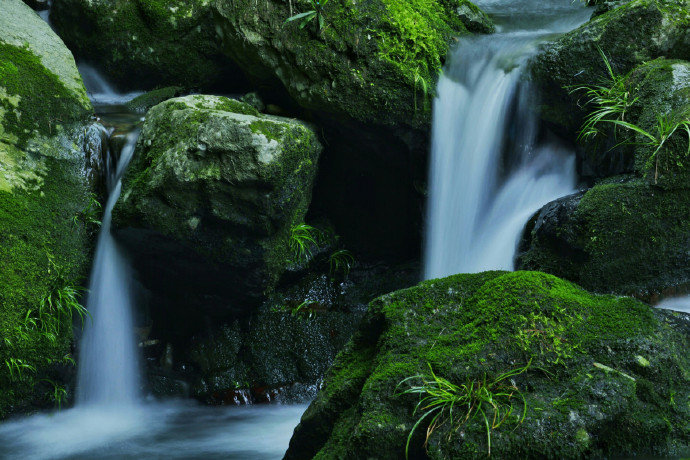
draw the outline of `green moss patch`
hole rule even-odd
[[[87,110],[63,84],[59,78],[44,67],[39,57],[33,54],[28,47],[23,48],[0,42],[0,141],[11,143],[20,148],[25,147],[28,139],[37,133],[45,135],[55,134],[58,130],[58,126],[84,119],[88,114]]]

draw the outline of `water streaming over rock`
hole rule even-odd
[[[500,2],[479,5],[493,11],[500,22],[503,14],[507,19],[495,35],[465,40],[456,48],[439,82],[433,113],[432,152],[429,183],[429,196],[425,260],[425,277],[429,279],[462,272],[476,272],[491,269],[512,269],[515,249],[524,224],[530,216],[546,203],[573,191],[576,181],[574,156],[555,139],[538,142],[534,97],[522,76],[525,63],[539,42],[546,35],[568,30],[586,19],[578,5],[568,9],[554,2],[539,6],[551,14],[536,14],[534,4],[517,5]]]
[[[108,172],[109,195],[105,208],[93,266],[87,304],[89,314],[80,343],[77,405],[108,405],[122,407],[137,404],[139,388],[138,362],[133,331],[131,296],[130,291],[131,269],[118,247],[111,233],[111,213],[121,193],[121,178],[133,154],[139,131],[135,130],[127,135],[127,140],[120,153],[118,164],[114,170]]]

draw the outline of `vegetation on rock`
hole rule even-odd
[[[419,286],[386,295],[372,302],[364,323],[328,372],[323,389],[304,414],[285,458],[403,458],[406,440],[417,419],[413,412],[420,399],[409,393],[402,396],[396,386],[410,376],[427,373],[430,365],[436,376],[457,387],[475,380],[493,382],[510,373],[510,384],[519,389],[526,402],[526,414],[521,424],[498,427],[491,431],[491,454],[501,458],[571,458],[627,454],[671,455],[688,448],[690,437],[688,430],[688,397],[688,339],[666,315],[630,298],[593,295],[568,282],[537,272],[490,272],[422,282]],[[484,418],[477,417],[458,427],[448,423],[435,425],[424,448],[423,426],[411,438],[409,457],[424,458],[426,449],[430,458],[485,458],[489,446]],[[522,411],[514,409],[508,419],[519,421]],[[517,407],[524,407],[519,396]]]

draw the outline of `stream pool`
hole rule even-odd
[[[277,405],[208,407],[185,401],[170,401],[165,403],[151,403],[125,408],[84,407],[12,420],[0,425],[0,459],[163,459],[228,459],[257,460],[280,459],[287,448],[294,429],[307,405]]]

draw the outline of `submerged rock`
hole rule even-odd
[[[323,387],[296,429],[285,459],[324,458],[404,459],[408,435],[425,410],[414,412],[420,397],[401,392],[421,383],[420,374],[433,381],[431,373],[457,387],[449,393],[469,398],[454,405],[451,421],[448,407],[429,433],[425,456],[423,443],[432,415],[421,422],[410,441],[409,458],[486,458],[488,451],[497,458],[594,458],[615,455],[683,455],[690,447],[690,409],[685,403],[690,397],[688,339],[670,313],[657,311],[633,299],[593,295],[568,282],[539,272],[486,272],[423,282],[416,287],[388,294],[372,302],[364,323],[328,372]],[[502,412],[496,420],[488,395]],[[492,423],[505,417],[502,424],[492,428]],[[463,391],[472,384],[476,392]]]
[[[282,86],[300,106],[333,116],[386,126],[426,128],[430,120],[430,104],[438,73],[453,37],[468,34],[468,29],[488,31],[493,28],[489,18],[467,0],[423,0],[411,3],[397,0],[375,0],[357,4],[342,0],[314,3],[303,1],[287,2],[272,0],[259,4],[249,0],[234,1],[220,0],[214,4],[217,25],[226,52],[252,79]],[[310,11],[315,12],[313,20],[285,22],[292,16]]]
[[[3,0],[0,21],[0,334],[0,417],[31,404],[53,404],[37,386],[41,379],[48,378],[62,384],[59,367],[69,364],[73,323],[47,305],[39,316],[40,303],[51,296],[55,299],[81,284],[86,273],[90,248],[89,232],[94,230],[90,223],[99,217],[91,198],[84,148],[99,150],[89,135],[89,116],[92,109],[72,55],[47,24],[20,0]],[[49,335],[49,323],[56,327]]]
[[[123,192],[113,216],[118,238],[127,244],[146,286],[179,301],[179,308],[219,313],[250,310],[276,283],[293,256],[290,247],[291,227],[302,223],[311,198],[311,188],[321,147],[314,132],[305,124],[295,120],[262,115],[249,105],[223,97],[197,95],[171,99],[149,110],[131,165],[123,178]],[[184,298],[205,296],[200,305],[186,305]]]
[[[678,294],[690,289],[690,189],[666,190],[647,184],[641,180],[623,181],[613,179],[594,187],[584,194],[563,198],[547,205],[531,219],[526,228],[515,265],[520,269],[540,270],[571,280],[590,290],[598,292],[633,295],[652,300],[661,295]]]
[[[122,87],[138,89],[150,88],[161,85],[177,85],[189,88],[213,88],[221,84],[242,82],[243,78],[240,71],[221,55],[212,19],[210,0],[166,0],[162,1],[134,0],[130,1],[108,0],[54,0],[50,18],[59,34],[78,57],[95,64],[106,72],[109,78]]]

